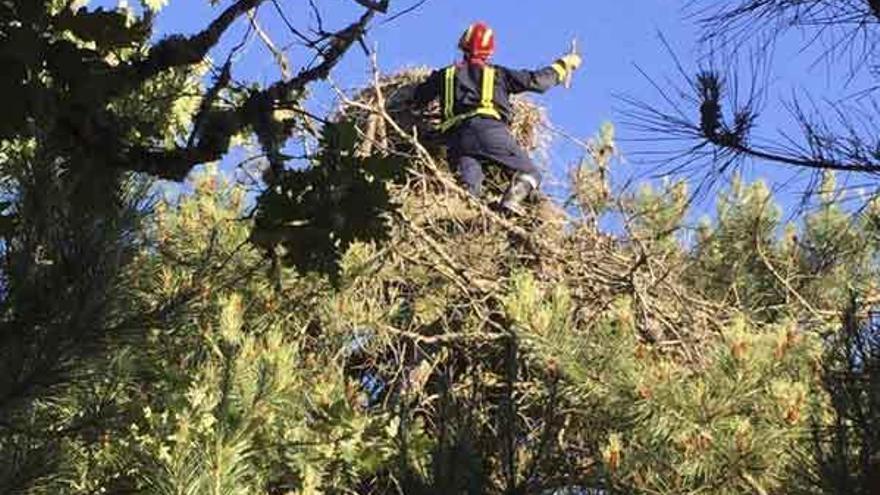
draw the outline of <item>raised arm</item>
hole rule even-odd
[[[534,92],[542,93],[554,86],[563,83],[570,73],[577,69],[581,64],[581,57],[575,54],[569,54],[559,59],[549,66],[536,70],[516,70],[508,69],[504,71],[507,88],[509,93]]]

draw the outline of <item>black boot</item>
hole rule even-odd
[[[521,204],[537,186],[537,182],[533,177],[523,174],[515,177],[513,182],[501,201],[501,205],[502,209],[517,215],[521,215],[524,213]]]

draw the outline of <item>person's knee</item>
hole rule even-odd
[[[458,171],[461,179],[471,193],[478,197],[481,193],[482,183],[484,179],[484,174],[481,166],[479,162],[472,158],[467,157],[459,160]]]
[[[513,154],[512,159],[503,162],[507,167],[514,170],[517,176],[522,177],[535,188],[538,188],[542,180],[542,174],[540,170],[531,159],[524,151],[517,149]]]
[[[528,183],[533,189],[538,189],[541,183],[542,177],[541,173],[536,169],[531,171],[522,172],[518,174],[518,178],[524,182]]]
[[[518,175],[523,181],[529,183],[535,190],[540,186],[542,179],[542,175],[539,169],[530,161],[523,161],[518,168]]]
[[[544,178],[541,176],[541,172],[537,167],[533,167],[532,169],[527,171],[522,174],[524,180],[531,183],[532,187],[536,189],[541,186],[541,180]]]

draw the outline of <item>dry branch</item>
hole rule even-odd
[[[421,77],[410,71],[388,77],[380,76],[374,61],[374,78],[371,86],[351,97],[336,89],[343,107],[339,117],[353,118],[373,146],[367,153],[379,151],[405,155],[410,159],[410,181],[401,186],[393,186],[393,196],[401,206],[401,213],[391,218],[395,231],[392,250],[399,253],[399,273],[421,273],[426,268],[451,282],[460,295],[469,298],[468,311],[480,315],[487,332],[497,332],[490,322],[510,287],[509,278],[521,267],[530,267],[547,288],[560,284],[570,288],[577,307],[574,318],[587,327],[598,322],[613,302],[624,296],[631,296],[644,335],[659,347],[675,351],[688,361],[699,361],[702,345],[715,335],[716,327],[705,325],[707,321],[724,322],[733,313],[727,308],[699,300],[682,287],[673,261],[655,258],[637,239],[629,244],[600,235],[594,230],[581,227],[563,212],[547,213],[547,209],[535,208],[524,218],[510,219],[489,208],[485,201],[473,197],[451,176],[438,143],[424,144],[420,132],[432,132],[414,120],[418,117],[401,114],[406,107],[404,86]],[[598,161],[607,160],[608,150],[588,148]],[[386,129],[387,143],[378,142],[380,124]],[[460,335],[453,331],[446,334],[448,338],[476,336],[472,331]],[[399,121],[412,123],[409,132]]]

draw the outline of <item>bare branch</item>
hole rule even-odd
[[[775,138],[752,135],[764,100],[764,90],[758,87],[767,79],[769,57],[760,51],[753,56],[750,70],[741,70],[733,56],[719,64],[706,64],[692,76],[676,63],[682,83],[667,80],[657,81],[643,73],[661,95],[660,104],[627,97],[618,97],[625,104],[624,124],[641,135],[636,139],[642,147],[639,154],[662,168],[662,173],[693,173],[702,175],[702,184],[710,184],[751,160],[766,163],[774,163],[812,171],[833,170],[843,172],[875,175],[880,173],[880,141],[877,137],[878,123],[873,113],[864,108],[843,108],[840,103],[831,105],[823,112],[814,107],[809,114],[801,103],[810,100],[801,96],[788,105],[792,124],[799,126],[801,135],[798,139],[781,131]],[[717,66],[727,67],[726,72],[718,71]],[[747,82],[743,85],[739,79],[743,77]]]
[[[389,0],[381,0],[377,1],[373,0],[353,0],[358,4],[372,11],[377,11],[383,13],[387,13],[389,6]]]
[[[338,63],[351,46],[361,38],[365,32],[367,26],[375,14],[375,10],[368,10],[358,20],[347,27],[331,36],[330,47],[323,52],[321,64],[302,71],[289,81],[278,81],[266,90],[267,96],[274,101],[285,101],[293,93],[300,90],[313,81],[326,79],[330,72]]]
[[[880,49],[880,39],[877,35],[877,27],[880,22],[880,0],[854,0],[838,1],[816,0],[734,0],[718,1],[692,0],[691,7],[703,31],[703,41],[717,43],[730,47],[745,46],[755,39],[767,37],[774,38],[791,29],[808,29],[806,47],[822,41],[824,46],[820,57],[832,64],[843,62],[848,63],[850,72],[854,73],[866,67],[869,60],[873,59]]]
[[[286,81],[292,78],[292,73],[290,68],[290,64],[286,56],[275,44],[267,32],[262,27],[259,23],[256,14],[256,9],[248,10],[248,16],[252,27],[266,47],[274,57],[281,71],[282,79]]]
[[[217,17],[206,29],[190,37],[172,36],[165,38],[153,47],[146,59],[126,67],[122,75],[124,80],[130,80],[134,83],[142,82],[170,68],[193,65],[202,61],[208,53],[219,41],[221,37],[238,18],[260,5],[265,0],[238,0]],[[117,89],[116,94],[122,92]]]
[[[304,70],[290,79],[276,82],[265,90],[253,93],[240,107],[222,110],[207,108],[202,108],[196,118],[201,130],[199,138],[191,141],[189,146],[169,150],[140,147],[131,148],[127,154],[116,161],[117,166],[125,169],[149,173],[161,178],[178,181],[183,180],[192,168],[200,164],[221,159],[228,149],[231,138],[250,125],[256,132],[273,169],[283,168],[285,158],[280,153],[281,145],[279,131],[287,132],[285,128],[278,128],[270,122],[272,114],[277,107],[286,105],[312,82],[326,78],[347,51],[363,34],[375,11],[369,9],[357,21],[333,35],[329,49],[325,50],[322,62],[314,67]],[[106,139],[113,134],[113,119],[107,117],[110,124],[92,144],[96,146],[106,146]]]

